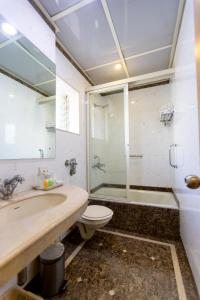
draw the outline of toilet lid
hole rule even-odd
[[[89,205],[86,210],[82,216],[82,218],[92,220],[100,220],[108,217],[112,215],[113,213],[114,212],[110,209],[104,206],[96,205]]]

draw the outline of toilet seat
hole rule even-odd
[[[113,215],[113,211],[110,209],[104,206],[98,205],[89,205],[83,214],[80,218],[77,223],[81,236],[84,240],[88,240],[92,238],[98,228],[101,228],[105,226],[111,220]]]
[[[81,218],[85,219],[86,220],[103,220],[108,218],[112,216],[113,215],[113,211],[110,209],[104,206],[96,205],[89,205],[83,214]]]

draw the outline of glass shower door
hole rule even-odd
[[[96,198],[127,198],[127,178],[128,148],[128,85],[124,85],[118,87],[90,92],[88,95],[88,146],[88,189],[91,195]]]

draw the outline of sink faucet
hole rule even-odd
[[[44,156],[44,151],[42,148],[38,149],[39,153],[40,151],[40,158],[42,158],[43,160]]]
[[[0,185],[0,198],[4,200],[11,198],[14,191],[18,184],[18,183],[23,184],[21,183],[25,180],[22,176],[18,175],[15,175],[13,178],[9,179],[5,179]]]

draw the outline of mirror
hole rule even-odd
[[[57,97],[56,102],[56,128],[60,130],[67,131],[71,133],[79,134],[80,133],[79,122],[79,101],[80,95],[79,97],[79,92],[77,91],[63,80],[59,77],[57,77],[56,82]]]
[[[34,45],[0,15],[0,145],[0,159],[16,159],[39,158],[54,158],[55,154],[56,134],[55,130],[56,114],[56,65],[47,57]]]

